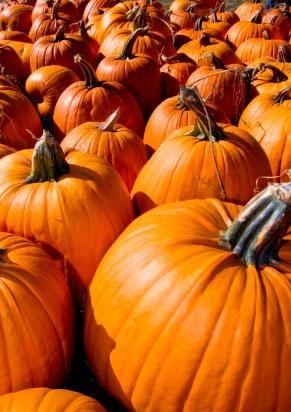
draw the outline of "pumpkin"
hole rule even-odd
[[[58,11],[59,3],[57,0],[54,5],[50,14],[43,14],[37,17],[34,21],[30,29],[29,33],[30,39],[31,37],[32,42],[36,42],[40,38],[47,35],[51,35],[55,34],[60,26],[64,26],[64,31],[69,31],[69,23],[62,19],[58,15]]]
[[[242,42],[239,46],[236,51],[236,55],[238,56],[242,63],[246,64],[250,64],[256,59],[260,57],[270,57],[277,58],[280,46],[286,45],[288,48],[288,44],[286,41],[282,40],[271,39],[268,31],[264,30],[262,33],[262,38],[251,38]]]
[[[144,142],[148,149],[149,154],[152,154],[172,132],[184,126],[192,125],[197,121],[196,112],[190,109],[186,103],[184,94],[181,89],[179,95],[166,99],[153,111],[146,125],[144,136]],[[206,102],[207,109],[217,122],[226,123],[230,123],[229,119],[222,109],[210,102]]]
[[[92,16],[93,17],[96,14],[98,14],[98,9],[107,7],[109,8],[119,2],[116,0],[89,0],[84,10],[82,19],[84,20],[82,21],[88,22]]]
[[[74,54],[81,53],[93,65],[95,61],[95,56],[88,43],[82,37],[75,34],[64,34],[64,26],[60,26],[55,35],[49,35],[39,38],[34,44],[31,51],[30,62],[31,70],[32,72],[43,66],[54,65],[60,65],[68,68],[74,71],[80,76],[82,75],[82,71],[74,62]]]
[[[24,83],[28,73],[18,54],[16,52],[12,47],[0,44],[0,59],[1,65],[6,68],[5,69],[6,73],[13,76],[19,81],[22,83]]]
[[[27,78],[25,88],[31,99],[37,106],[38,111],[41,116],[52,116],[57,100],[63,91],[71,84],[79,80],[78,76],[71,70],[65,67],[56,65],[51,65],[47,66],[44,66],[36,70]]]
[[[268,412],[276,410],[286,412],[290,409],[291,351],[289,340],[291,332],[290,266],[291,262],[291,250],[290,235],[285,236],[281,247],[281,241],[290,223],[290,185],[269,187],[243,209],[239,206],[214,199],[185,201],[161,206],[136,219],[123,233],[106,254],[97,270],[89,290],[85,313],[84,340],[89,361],[100,384],[123,403],[128,411],[169,411],[173,412],[214,411],[232,412],[236,410]]]
[[[75,5],[71,1],[67,0],[37,0],[34,8],[32,14],[32,23],[38,17],[44,14],[49,14],[56,3],[57,3],[58,11],[60,18],[67,21],[67,22],[72,23],[78,21],[81,17]]]
[[[16,150],[13,148],[4,144],[0,143],[0,158],[4,157],[10,154],[15,152]]]
[[[175,25],[178,29],[187,28],[192,28],[195,22],[199,16],[197,15],[195,11],[196,5],[195,3],[191,6],[190,6],[184,10],[179,10],[175,11],[171,10],[168,13],[169,19],[171,23]]]
[[[225,34],[231,26],[232,24],[226,21],[221,21],[218,16],[215,9],[214,9],[209,13],[208,18],[202,19],[203,22],[202,25],[203,28],[212,28],[219,31],[223,37]]]
[[[212,39],[205,33],[203,33],[199,40],[193,40],[185,44],[177,50],[179,53],[183,53],[190,57],[194,62],[198,63],[200,58],[202,58],[205,54],[212,53],[218,58],[225,64],[231,64],[240,63],[240,61],[228,44],[222,41],[216,39]]]
[[[28,34],[31,24],[31,16],[33,8],[31,5],[19,4],[12,4],[3,10],[0,15],[0,25],[4,28],[8,28],[6,29],[21,31]]]
[[[0,139],[1,143],[8,145],[16,149],[21,149],[33,147],[35,142],[28,131],[30,131],[35,134],[39,134],[41,132],[42,128],[41,122],[37,112],[30,100],[21,92],[14,87],[7,85],[8,86],[0,86]]]
[[[147,160],[147,156],[145,147],[140,137],[135,133],[122,125],[117,123],[120,116],[120,110],[119,108],[108,117],[105,122],[87,122],[80,125],[70,131],[62,141],[61,146],[65,153],[72,149],[77,150],[83,153],[87,153],[94,154],[108,161],[124,181],[129,191],[131,190],[134,183],[139,172]]]
[[[26,33],[20,31],[8,30],[1,30],[0,33],[0,41],[5,40],[13,40],[18,41],[31,43],[31,39],[29,37]]]
[[[9,46],[17,53],[21,60],[25,68],[23,72],[21,69],[22,73],[28,74],[31,72],[30,65],[30,59],[31,51],[33,46],[31,43],[21,42],[23,41],[5,40],[0,40],[0,46],[4,45]]]
[[[291,168],[291,135],[289,130],[291,115],[290,105],[290,87],[282,92],[276,97],[275,105],[269,110],[267,110],[259,117],[256,113],[252,114],[254,105],[252,105],[255,99],[247,107],[242,115],[240,123],[244,130],[247,130],[261,145],[268,157],[270,163],[273,176],[282,176],[286,170]],[[289,102],[286,104],[282,104],[286,98],[289,98]],[[247,121],[250,115],[253,116],[250,123]],[[281,179],[286,181],[286,175]],[[260,107],[260,112],[262,111]]]
[[[244,74],[242,66],[234,65],[225,66],[214,54],[211,53],[200,60],[198,69],[193,72],[189,77],[186,83],[188,87],[196,86],[201,96],[205,99],[214,103],[218,106],[225,112],[232,122],[237,122],[246,104],[247,92],[247,86],[243,74]]]
[[[143,54],[133,53],[133,45],[136,38],[143,29],[139,28],[130,35],[121,53],[117,56],[104,58],[99,64],[96,70],[97,78],[101,81],[114,81],[119,82],[128,88],[135,97],[146,119],[160,102],[161,101],[162,89],[161,77],[158,65],[156,63],[151,57],[144,56]]]
[[[266,155],[254,138],[243,130],[231,125],[225,125],[217,126],[209,114],[203,102],[196,89],[184,89],[185,100],[195,112],[197,120],[194,126],[186,126],[175,131],[168,137],[142,169],[136,180],[131,193],[136,209],[141,214],[156,206],[170,202],[189,199],[214,197],[240,204],[245,204],[252,196],[257,177],[264,175],[270,175],[271,169]]]
[[[284,40],[288,41],[291,28],[291,16],[288,5],[285,5],[285,6],[277,8],[270,9],[263,15],[262,20],[263,23],[269,23],[273,24],[274,29],[273,33],[273,37],[276,38],[278,33],[281,39],[282,33],[283,35]]]
[[[262,3],[258,0],[254,0],[251,2],[244,2],[239,5],[235,10],[235,14],[238,16],[240,21],[250,22],[254,15],[258,12],[263,13],[264,11],[264,4]]]
[[[133,218],[133,210],[128,192],[123,182],[108,162],[94,155],[86,154],[75,151],[71,152],[65,157],[60,147],[48,131],[44,131],[43,135],[38,140],[34,150],[21,151],[1,159],[0,166],[0,195],[1,199],[0,210],[0,227],[8,231],[25,237],[39,244],[51,254],[53,258],[62,261],[77,301],[81,305],[85,288],[89,284],[99,262],[109,246]]]
[[[120,122],[125,126],[142,136],[144,128],[143,116],[139,106],[132,94],[128,91],[126,87],[117,82],[104,82],[98,81],[95,75],[94,70],[80,55],[75,55],[75,61],[84,70],[85,81],[76,82],[67,87],[60,96],[55,107],[53,118],[55,132],[58,137],[63,137],[71,130],[75,127],[87,121],[104,121],[116,108],[116,106],[120,106],[121,110]]]
[[[33,388],[7,394],[0,397],[0,407],[2,412],[44,412],[49,410],[51,412],[64,412],[65,409],[68,412],[106,412],[106,410],[94,399],[77,392],[63,389]]]
[[[195,23],[194,28],[185,28],[177,31],[174,35],[174,44],[177,49],[178,49],[185,44],[192,40],[199,40],[204,33],[206,33],[209,37],[224,41],[224,38],[221,32],[213,27],[203,28],[202,25],[204,19],[203,18],[199,18]]]
[[[173,55],[168,57],[162,54],[160,57],[161,61],[163,64],[160,68],[162,84],[163,88],[163,96],[167,98],[177,95],[179,92],[181,85],[185,85],[187,80],[190,75],[196,69],[196,65],[187,55],[177,53]]]
[[[61,271],[49,256],[39,247],[24,238],[2,232],[0,234],[1,261],[0,272],[1,296],[0,366],[0,395],[22,389],[44,385],[55,387],[60,386],[68,375],[71,364],[73,348],[74,330],[74,311],[72,301],[67,284]],[[1,159],[5,162],[18,154],[14,153]]]
[[[218,20],[222,22],[226,22],[231,24],[232,25],[238,21],[240,20],[237,14],[233,11],[225,11],[225,3],[223,0],[214,10],[216,14]]]

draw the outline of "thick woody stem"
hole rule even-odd
[[[80,66],[83,72],[86,86],[86,88],[90,89],[96,87],[97,87],[101,84],[98,81],[94,70],[90,63],[88,62],[83,58],[82,58],[80,54],[78,54],[74,56],[74,62]]]
[[[120,54],[117,58],[118,59],[122,59],[124,60],[129,58],[129,59],[134,57],[132,51],[135,41],[136,40],[138,36],[146,34],[148,29],[147,27],[143,28],[139,28],[132,32],[132,33],[129,37],[125,43],[123,48]]]
[[[231,250],[247,265],[253,265],[257,267],[264,265],[268,265],[278,261],[278,251],[283,237],[287,231],[291,222],[291,182],[279,184],[271,184],[265,189],[257,195],[247,204],[239,215],[225,232],[221,236],[220,241],[220,245]]]
[[[69,166],[65,159],[64,154],[60,146],[49,131],[44,130],[42,136],[38,140],[36,144],[33,152],[32,161],[32,169],[30,175],[26,178],[25,182],[30,183],[50,181],[57,181],[59,177],[69,172]]]

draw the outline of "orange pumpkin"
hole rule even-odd
[[[0,210],[0,228],[9,232],[24,236],[38,243],[55,258],[62,261],[75,295],[81,305],[85,288],[89,285],[98,263],[110,245],[133,218],[133,210],[128,192],[123,182],[107,161],[90,154],[85,154],[75,151],[68,154],[65,159],[62,151],[49,132],[45,131],[33,150],[21,151],[1,159],[0,166],[0,195],[1,199]]]
[[[0,40],[0,45],[4,45],[9,46],[17,53],[21,60],[25,68],[23,72],[23,73],[27,74],[31,73],[30,64],[30,58],[31,52],[33,45],[32,43],[28,43],[20,41],[10,40]]]
[[[0,353],[0,395],[26,388],[42,386],[56,387],[62,384],[68,374],[71,364],[74,342],[74,311],[69,290],[63,275],[60,270],[50,257],[39,247],[25,239],[11,234],[0,232],[0,239],[1,256],[0,261],[1,308]],[[18,154],[13,154],[2,159],[5,162]],[[22,214],[28,210],[23,207]]]
[[[27,78],[25,87],[27,92],[30,96],[32,101],[36,104],[39,114],[43,117],[48,115],[52,116],[56,103],[61,93],[71,84],[79,80],[79,79],[75,72],[65,67],[56,65],[48,65],[40,68],[36,70]]]
[[[147,156],[145,147],[140,137],[135,133],[117,122],[120,116],[120,109],[118,108],[104,123],[98,122],[87,122],[80,125],[71,130],[62,141],[61,146],[65,153],[72,149],[77,150],[83,153],[87,153],[94,154],[108,161],[118,173],[125,183],[130,192],[139,172],[147,160]]]
[[[186,126],[175,131],[168,137],[142,169],[137,178],[131,193],[136,209],[141,213],[161,204],[181,200],[213,197],[244,205],[252,196],[257,178],[263,175],[270,175],[271,170],[266,154],[252,136],[243,130],[231,125],[222,125],[218,127],[209,114],[196,89],[184,90],[186,104],[193,101],[197,120],[194,126]]]
[[[87,121],[104,121],[119,105],[121,109],[120,122],[125,126],[141,135],[143,134],[144,126],[143,116],[140,108],[134,97],[125,86],[117,82],[104,82],[98,81],[91,65],[78,55],[74,58],[84,72],[85,81],[75,82],[65,89],[57,101],[54,112],[53,117],[55,132],[58,137],[63,137],[71,130],[75,127]]]
[[[235,13],[239,18],[240,21],[250,22],[254,15],[258,12],[262,13],[263,15],[264,9],[264,4],[262,3],[258,0],[254,0],[251,2],[247,1],[242,3],[235,9]]]
[[[89,361],[100,384],[123,403],[128,411],[169,411],[173,412],[214,411],[232,412],[236,410],[268,412],[276,410],[283,412],[290,411],[291,351],[289,339],[291,332],[290,266],[291,262],[291,237],[287,234],[281,247],[281,241],[290,223],[290,184],[283,186],[271,186],[245,208],[213,199],[184,201],[158,207],[138,218],[127,228],[110,249],[102,261],[90,286],[85,313],[84,340]]]
[[[61,389],[57,389],[53,390],[48,388],[35,388],[33,389],[28,389],[4,395],[0,397],[0,404],[1,412],[24,412],[24,407],[27,412],[44,412],[48,411],[53,412],[64,412],[65,410],[68,412],[106,412],[106,410],[94,399],[77,392]]]
[[[6,29],[21,31],[28,34],[31,24],[31,17],[33,8],[31,5],[21,4],[12,4],[4,9],[0,14],[0,24],[2,28],[8,28]]]

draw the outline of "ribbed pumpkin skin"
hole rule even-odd
[[[273,176],[281,175],[282,173],[291,168],[291,135],[290,131],[291,119],[291,112],[290,107],[279,107],[281,108],[272,109],[264,113],[259,119],[258,117],[256,123],[252,122],[253,126],[248,128],[244,124],[244,129],[248,131],[261,145],[268,157],[271,167]],[[282,181],[289,181],[288,176],[282,177]]]
[[[13,148],[9,146],[5,145],[1,143],[0,144],[0,158],[4,157],[10,154],[15,152],[16,150]]]
[[[0,160],[0,196],[1,200],[0,211],[0,229],[23,236],[42,245],[53,257],[64,261],[69,273],[69,278],[77,298],[81,299],[84,287],[89,284],[99,262],[111,244],[133,218],[133,211],[129,195],[125,186],[117,174],[106,161],[95,156],[76,152],[69,153],[66,159],[70,165],[70,172],[62,176],[57,182],[25,183],[25,178],[30,174],[31,166],[32,150],[26,150],[10,155]]]
[[[75,128],[68,133],[61,143],[62,148],[65,153],[71,149],[77,150],[84,153],[94,154],[108,161],[122,178],[130,192],[139,172],[147,160],[147,155],[145,147],[140,137],[135,133],[120,124],[115,125],[114,131],[102,131],[97,128],[98,124],[99,126],[103,123],[87,122]]]
[[[274,40],[272,39],[268,40],[261,38],[252,38],[247,40],[240,44],[236,51],[236,54],[239,58],[244,64],[250,64],[255,60],[260,57],[268,57],[277,58],[278,54],[279,46],[282,45],[287,45],[287,42],[283,40]]]
[[[199,141],[196,137],[187,135],[193,130],[193,126],[187,126],[173,132],[159,148],[143,168],[137,178],[131,193],[137,210],[143,213],[155,206],[175,201],[199,198],[203,199],[211,197],[222,199],[221,189],[216,169],[215,162],[225,192],[226,200],[240,204],[244,204],[252,198],[257,177],[262,176],[269,176],[271,171],[267,157],[259,145],[248,133],[234,126],[228,125],[222,125],[226,139],[212,144],[208,141]],[[212,146],[214,151],[216,163],[213,156]]]
[[[148,147],[150,151],[156,150],[167,137],[174,131],[184,126],[191,125],[196,121],[196,116],[194,112],[185,108],[181,109],[177,107],[178,103],[178,96],[174,96],[163,101],[153,112],[146,125],[144,136],[144,142]],[[217,106],[211,103],[207,103],[206,105],[212,115],[217,122],[226,123],[230,123],[230,121],[226,114]]]
[[[266,23],[262,23],[258,24],[258,23],[240,21],[231,26],[227,32],[225,38],[236,48],[246,40],[252,38],[263,38],[263,31],[266,30],[270,35],[272,32],[272,26]]]
[[[253,18],[254,14],[260,10],[264,10],[264,5],[263,3],[249,2],[244,2],[239,5],[235,11],[235,13],[239,18],[240,21],[243,21],[248,22]]]
[[[52,35],[56,33],[58,28],[62,25],[65,27],[65,31],[68,32],[70,31],[69,27],[69,23],[59,18],[57,19],[52,19],[50,15],[49,14],[45,14],[37,17],[34,21],[30,29],[29,34],[30,37],[33,42],[35,42],[40,38],[47,35]]]
[[[7,45],[1,44],[0,45],[0,61],[1,65],[5,67],[5,73],[12,76],[16,77],[19,82],[24,83],[28,73],[25,68],[21,60],[21,59],[15,50],[11,47]]]
[[[5,8],[0,15],[0,24],[5,27],[9,29],[21,31],[28,34],[31,24],[31,16],[33,8],[31,5],[21,4],[13,4]]]
[[[46,386],[55,387],[62,384],[69,371],[72,354],[74,335],[74,321],[72,300],[63,275],[51,258],[40,248],[25,239],[6,233],[0,232],[0,247],[6,249],[0,268],[0,288],[1,292],[0,315],[1,326],[0,333],[0,394],[31,387]]]
[[[235,123],[238,120],[245,105],[247,97],[247,86],[242,74],[242,66],[231,65],[223,69],[219,69],[209,66],[201,66],[190,75],[186,83],[188,87],[196,86],[201,96],[209,101],[211,101],[223,110],[229,117],[231,121]]]
[[[30,66],[30,56],[33,45],[34,44],[19,41],[11,40],[1,40],[0,43],[1,45],[5,45],[9,46],[15,50],[24,65],[25,69],[22,73],[28,73],[28,75],[31,71]]]
[[[253,266],[245,267],[230,251],[226,251],[217,245],[220,233],[227,228],[240,209],[236,205],[212,199],[181,202],[156,208],[133,222],[112,246],[102,261],[91,284],[85,312],[85,334],[84,339],[89,360],[95,374],[102,386],[123,402],[129,410],[152,412],[162,411],[173,412],[220,412],[249,411],[272,412],[289,412],[291,407],[290,387],[291,373],[290,367],[291,357],[290,345],[291,323],[290,276],[268,266],[259,271]],[[285,262],[291,263],[291,243],[289,239],[281,249],[284,253]]]
[[[0,398],[0,404],[1,412],[82,412],[106,412],[106,410],[94,399],[77,392],[61,389],[57,389],[53,390],[48,388],[35,388],[33,389],[28,389],[4,395]]]
[[[54,113],[53,112],[57,101],[61,93],[71,84],[80,80],[76,73],[66,67],[55,65],[51,65],[42,67],[33,72],[27,79],[25,87],[31,98],[37,105],[38,110],[41,116]]]
[[[53,116],[53,120],[55,129],[55,134],[60,137],[63,137],[75,127],[83,123],[91,121],[103,121],[115,110],[120,106],[121,112],[120,123],[139,134],[143,135],[144,125],[141,109],[133,96],[122,83],[114,82],[108,82],[100,83],[100,86],[87,89],[84,82],[75,82],[63,91],[56,104]]]
[[[1,30],[0,33],[0,41],[3,40],[10,40],[27,42],[31,43],[31,41],[28,35],[20,31],[5,30]]]
[[[0,129],[0,136],[1,142],[17,149],[30,148],[35,145],[35,141],[27,131],[27,129],[37,135],[41,134],[42,127],[40,119],[36,110],[28,98],[21,92],[12,87],[6,86],[0,86],[0,106],[3,111],[0,117],[1,126]]]

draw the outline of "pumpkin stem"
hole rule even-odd
[[[120,54],[116,59],[120,59],[124,60],[126,59],[130,59],[134,58],[134,55],[132,53],[132,49],[135,41],[137,37],[146,33],[148,29],[147,27],[143,28],[139,28],[132,32],[132,34],[130,35],[125,43],[123,48]]]
[[[224,1],[222,2],[216,7],[216,11],[219,12],[224,12],[225,8],[225,3]]]
[[[251,19],[250,22],[260,24],[258,23],[262,23],[262,13],[261,15],[262,11],[260,10],[259,10],[256,12],[255,13]]]
[[[59,1],[56,1],[53,6],[52,8],[51,15],[51,20],[56,20],[58,19],[58,15]]]
[[[210,59],[209,60],[211,64],[212,68],[217,69],[227,70],[227,68],[219,58],[217,57],[212,53],[208,53],[202,56],[202,60],[206,59]]]
[[[291,58],[290,57],[290,45],[281,45],[278,47],[278,51],[277,60],[282,63],[286,63],[290,62]]]
[[[213,24],[214,23],[218,22],[218,20],[217,16],[216,11],[215,9],[211,9],[209,15],[210,20]]]
[[[65,39],[65,34],[64,36],[65,30],[65,28],[62,24],[57,30],[56,34],[54,35],[53,42],[57,42],[61,41]]]
[[[288,76],[286,74],[276,67],[270,64],[265,64],[263,70],[269,69],[272,70],[273,76],[272,74],[272,78],[270,81],[270,82],[279,83],[288,80]]]
[[[248,203],[226,231],[220,237],[220,245],[230,250],[241,259],[244,264],[259,267],[266,265],[275,264],[279,261],[278,253],[283,237],[286,233],[291,222],[291,182],[279,184],[271,184],[252,199]]]
[[[193,86],[193,88],[189,88],[182,85],[180,90],[183,101],[189,109],[193,111],[197,118],[197,124],[200,134],[201,135],[197,135],[197,127],[188,135],[195,135],[198,139],[203,140],[208,140],[212,142],[216,142],[224,138],[222,131],[218,125],[215,122],[209,113],[203,100],[200,95],[196,86]]]
[[[176,53],[176,54],[169,56],[165,56],[164,54],[160,54],[160,60],[161,64],[167,63],[170,64],[184,62],[193,62],[186,54],[182,53]]]
[[[65,159],[64,154],[60,146],[49,131],[43,129],[43,134],[38,140],[34,148],[32,159],[32,169],[30,175],[26,178],[25,183],[31,183],[49,181],[57,181],[59,177],[69,172],[69,166]]]
[[[138,5],[134,7],[126,13],[126,19],[133,22],[133,25],[134,29],[147,26],[146,25],[146,8],[147,7]]]
[[[273,101],[276,103],[282,104],[284,101],[291,98],[291,87],[286,87],[286,88],[282,90],[275,96],[274,95]]]
[[[93,68],[90,63],[85,60],[80,54],[78,54],[74,56],[74,62],[80,66],[83,72],[85,80],[86,88],[90,89],[99,86],[101,82],[98,82],[95,72]]]
[[[115,126],[117,122],[120,117],[121,113],[121,110],[119,106],[101,125],[97,126],[98,129],[102,131],[106,131],[113,132],[115,128]]]
[[[269,33],[266,29],[262,31],[262,35],[264,40],[270,40],[270,38],[271,38]]]
[[[203,29],[202,25],[203,27],[203,22],[207,21],[207,18],[204,16],[203,16],[199,18],[195,21],[194,26],[194,30],[197,31],[201,31]]]

